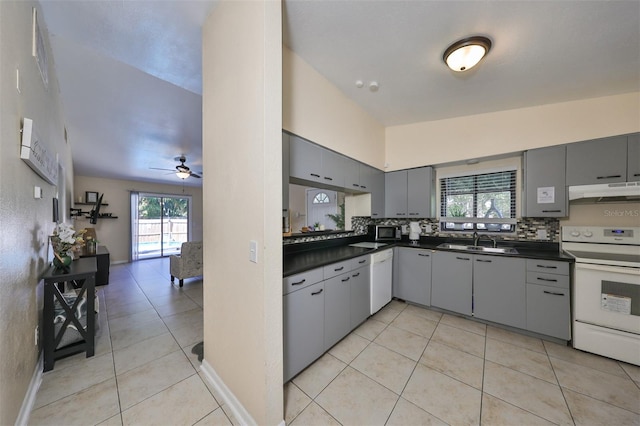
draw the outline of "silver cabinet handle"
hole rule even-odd
[[[323,289],[320,289],[320,290],[316,292],[312,292],[311,294],[312,296],[317,295],[323,292]]]
[[[306,283],[306,279],[301,279],[303,280],[290,284],[293,286],[299,285],[304,283],[305,281]]]
[[[543,293],[553,295],[562,296],[566,295],[564,293],[554,292],[544,290]]]

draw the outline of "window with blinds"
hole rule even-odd
[[[448,177],[440,179],[441,203],[440,207],[441,227],[442,231],[463,231],[467,232],[480,231],[501,233],[515,231],[516,215],[516,170],[474,175]]]

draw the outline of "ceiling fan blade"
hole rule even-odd
[[[148,169],[154,170],[158,170],[169,171],[174,172],[174,170],[173,169],[159,168],[151,167]]]
[[[200,179],[202,177],[200,176],[199,175],[192,172],[190,173],[190,177],[192,177]]]

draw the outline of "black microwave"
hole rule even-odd
[[[394,225],[369,225],[368,230],[368,235],[376,241],[397,241],[401,240],[401,227]]]

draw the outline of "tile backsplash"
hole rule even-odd
[[[395,225],[407,225],[412,221],[418,221],[423,229],[423,235],[437,236],[442,237],[467,237],[471,238],[473,234],[457,233],[447,233],[439,231],[439,221],[436,219],[418,219],[414,220],[400,219],[373,219],[370,217],[351,217],[352,231],[347,231],[340,233],[325,235],[286,238],[282,244],[293,244],[297,243],[347,237],[366,234],[368,225],[372,224]],[[520,218],[517,223],[515,235],[509,235],[499,236],[498,238],[504,240],[512,240],[535,241],[556,242],[560,242],[560,223],[559,219],[553,218]],[[546,238],[538,238],[538,231],[546,232]],[[430,228],[431,232],[424,232]]]

